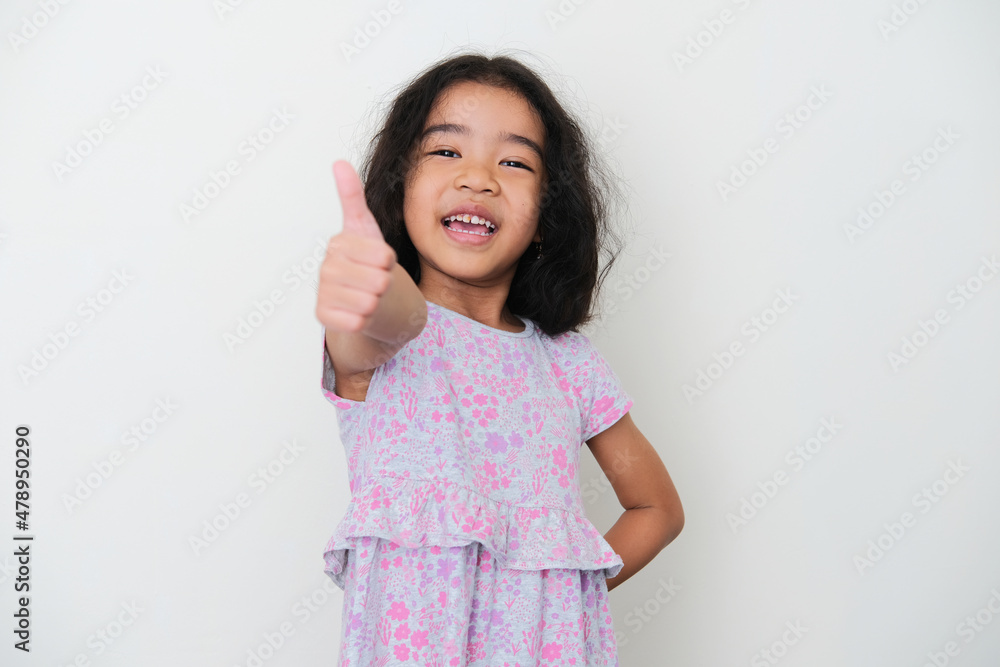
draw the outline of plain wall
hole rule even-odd
[[[351,3],[205,2],[5,2],[0,9],[0,415],[0,497],[7,510],[0,562],[5,665],[249,665],[268,634],[288,633],[264,665],[331,665],[338,655],[342,595],[323,572],[322,552],[350,497],[334,407],[321,394],[321,335],[315,312],[316,255],[342,225],[331,163],[356,158],[371,135],[373,115],[395,88],[436,60],[465,48],[528,55],[582,120],[625,187],[628,205],[614,219],[627,244],[605,286],[602,320],[587,330],[636,400],[631,415],[670,470],[686,511],[686,528],[650,565],[611,593],[621,665],[924,665],[933,657],[964,667],[995,665],[1000,651],[1000,347],[1000,232],[998,228],[1000,5],[985,0],[810,3],[443,2]],[[31,428],[31,654],[13,650],[15,426]],[[580,477],[590,519],[605,533],[622,509],[588,450]],[[259,152],[244,143],[269,125],[279,129]],[[204,210],[183,214],[208,189]]]

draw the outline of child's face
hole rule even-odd
[[[424,123],[425,135],[419,140],[412,171],[405,187],[404,214],[406,229],[421,259],[421,281],[449,276],[484,287],[511,281],[518,261],[532,241],[539,242],[538,213],[545,172],[541,153],[545,139],[543,125],[531,106],[517,93],[472,82],[460,82],[442,92]],[[451,230],[442,223],[444,218],[462,208],[475,208],[497,228],[489,237],[462,233],[453,221]],[[487,226],[475,226],[474,230],[488,232]],[[428,276],[428,272],[437,272],[445,276]]]

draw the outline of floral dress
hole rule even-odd
[[[495,329],[428,301],[428,321],[421,333],[375,371],[363,403],[334,394],[334,371],[323,340],[323,394],[336,407],[341,439],[347,457],[352,498],[324,553],[327,574],[345,592],[338,664],[352,667],[394,665],[504,667],[547,665],[617,666],[617,652],[606,583],[624,564],[585,514],[580,491],[579,452],[582,444],[620,419],[633,405],[616,374],[585,335],[572,331],[550,338],[526,317],[522,333]]]

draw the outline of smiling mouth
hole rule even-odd
[[[442,219],[442,224],[452,230],[474,235],[487,236],[491,236],[496,233],[497,229],[496,225],[483,217],[464,215],[453,215]]]

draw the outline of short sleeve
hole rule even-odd
[[[581,411],[581,437],[584,442],[603,431],[618,421],[629,411],[634,402],[624,388],[620,379],[600,352],[586,337],[581,334],[583,344],[576,371],[572,384],[580,389]]]
[[[346,416],[354,417],[356,413],[360,413],[364,402],[345,398],[338,396],[335,392],[335,377],[333,365],[326,346],[325,326],[322,329],[322,353],[323,357],[322,366],[322,371],[321,388],[325,397],[338,408],[340,412]]]

